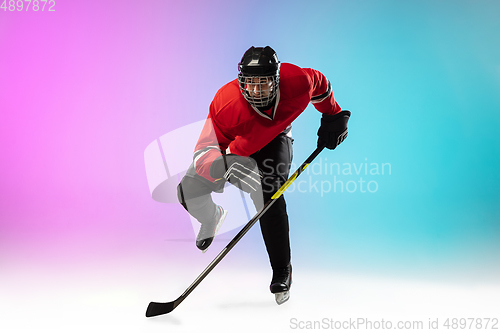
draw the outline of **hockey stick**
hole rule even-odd
[[[169,313],[175,309],[198,285],[213,269],[226,255],[236,244],[267,211],[277,200],[283,193],[316,157],[324,149],[324,145],[316,149],[302,164],[271,198],[264,206],[238,233],[228,244],[206,268],[184,292],[182,295],[172,302],[165,303],[151,302],[148,307],[146,313],[146,317],[151,317]]]

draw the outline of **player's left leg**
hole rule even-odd
[[[271,292],[278,293],[288,291],[291,281],[291,273],[290,269],[291,255],[289,236],[289,224],[285,200],[282,195],[260,219],[260,226],[273,271],[273,277],[271,285]],[[261,150],[252,156],[257,162],[260,168],[263,173],[262,186],[264,198],[264,202],[270,200],[273,194],[278,190],[288,177],[292,158],[292,139],[282,134],[280,134]],[[280,274],[286,270],[287,274]]]

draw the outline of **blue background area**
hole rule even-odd
[[[337,175],[337,180],[358,182],[361,176],[365,181],[377,181],[377,193],[362,193],[359,187],[353,193],[337,191],[322,195],[312,187],[307,194],[295,191],[286,195],[291,218],[294,259],[339,270],[352,270],[363,273],[392,274],[423,278],[463,278],[498,279],[500,221],[500,137],[497,132],[500,127],[500,47],[498,33],[500,26],[496,18],[500,5],[496,2],[432,1],[312,1],[263,6],[270,15],[264,19],[248,6],[241,25],[247,27],[232,45],[240,53],[249,45],[271,45],[277,50],[280,60],[320,70],[331,80],[336,98],[341,106],[352,111],[347,141],[334,152],[325,152],[321,155],[322,163],[345,163],[358,166],[363,163],[390,164],[391,175],[355,175]],[[295,162],[298,166],[314,148],[319,117],[311,105],[294,124]],[[298,179],[320,186],[321,181],[333,182],[332,175],[312,175],[305,174]],[[214,40],[217,49],[228,50],[226,42]],[[239,56],[228,52],[227,63],[234,63]]]

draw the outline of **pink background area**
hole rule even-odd
[[[131,1],[109,3],[98,1],[58,2],[55,12],[0,12],[0,111],[1,168],[0,187],[0,257],[15,260],[26,252],[52,261],[64,256],[69,262],[79,262],[79,257],[91,260],[118,258],[122,252],[140,252],[143,245],[159,234],[173,238],[191,235],[190,224],[180,206],[159,204],[151,200],[145,174],[143,154],[146,145],[168,131],[203,118],[220,77],[208,84],[187,86],[186,81],[195,82],[199,69],[200,58],[209,43],[198,34],[201,25],[209,28],[209,17],[201,14],[210,7],[197,6],[196,10],[188,10],[187,6],[163,1],[150,2],[146,5]],[[191,25],[194,19],[200,25]]]

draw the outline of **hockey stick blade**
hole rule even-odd
[[[180,303],[178,298],[177,300],[170,302],[166,303],[152,302],[149,303],[146,313],[146,317],[152,317],[169,313],[174,310],[176,306]]]

